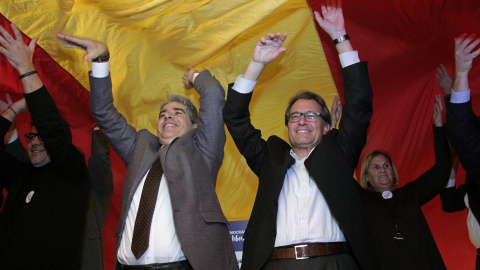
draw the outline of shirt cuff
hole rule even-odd
[[[17,138],[18,140],[18,133],[16,127],[15,129],[12,134],[12,135],[8,141],[6,143],[8,144],[13,143]]]
[[[195,81],[196,77],[200,74],[198,73],[194,73],[192,80],[193,86]]]
[[[257,81],[253,81],[246,79],[244,79],[242,75],[239,75],[236,80],[234,85],[233,85],[232,89],[240,93],[245,94],[252,93],[256,84]]]
[[[467,89],[469,90],[457,92],[453,90],[451,92],[450,103],[465,103],[469,101],[470,101],[470,89]]]
[[[455,187],[456,185],[455,178],[451,178],[453,179],[449,179],[448,184],[447,182],[446,188],[448,188]]]
[[[109,62],[92,62],[92,71],[91,76],[97,78],[104,78],[108,76],[109,74]]]
[[[358,55],[358,51],[354,50],[356,51],[351,51],[340,54],[339,55],[340,60],[342,67],[343,68],[357,63],[361,61],[360,60]]]

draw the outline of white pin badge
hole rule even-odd
[[[382,192],[382,197],[385,199],[390,199],[394,196],[393,195],[391,191],[386,191]]]
[[[28,193],[26,199],[26,203],[29,203],[31,200],[34,194],[34,191],[32,191]]]

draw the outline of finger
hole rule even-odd
[[[463,34],[458,37],[457,37],[453,40],[455,40],[455,49],[457,49],[464,40],[466,38],[467,34],[465,33],[463,33]]]
[[[480,43],[480,39],[476,39],[476,40],[472,42],[469,45],[467,42],[467,45],[464,51],[465,53],[469,53]]]
[[[462,41],[460,45],[459,46],[459,50],[464,51],[465,51],[467,47],[472,41],[473,40],[474,40],[476,36],[475,34],[472,34],[470,35],[464,39]]]
[[[471,53],[472,59],[476,58],[480,53],[480,48],[475,51]]]
[[[12,101],[9,93],[6,93],[5,97],[6,95],[7,104],[10,105],[12,104]]]
[[[31,51],[33,52],[35,48],[37,42],[39,38],[35,38],[31,40],[29,46],[28,46],[30,50]]]
[[[9,32],[2,28],[4,30],[1,32],[5,39],[6,40],[10,43],[10,44],[14,42],[15,40],[10,34]],[[13,23],[11,24],[12,28],[16,26]]]
[[[342,0],[337,0],[337,9],[342,9]]]
[[[13,24],[12,22],[11,27],[13,31],[15,36],[15,40],[19,41],[23,41],[21,33],[14,23]]]
[[[327,14],[328,11],[325,5],[323,3],[321,6],[322,15],[324,16],[326,12]]]
[[[448,74],[448,73],[444,65],[442,64],[440,64],[440,66],[443,72],[447,74]]]
[[[322,16],[317,12],[316,11],[315,18],[317,22],[320,26],[322,25],[324,20]],[[322,14],[325,14],[326,13],[326,9],[324,12],[323,8],[324,10],[324,6],[322,6]]]
[[[283,34],[280,38],[281,41],[282,39],[282,42],[286,40],[287,36],[288,36],[287,33],[283,33]]]
[[[85,40],[69,36],[65,35],[64,34],[64,39],[66,42],[73,43],[75,45],[86,49],[88,47],[88,43]]]
[[[331,0],[327,0],[326,2],[327,8],[327,10],[331,10],[332,8],[332,1]]]
[[[87,65],[89,60],[91,60],[91,58],[88,54],[84,56],[83,61],[84,65]]]
[[[0,44],[1,44],[5,47],[9,46],[11,42],[9,42],[7,37],[9,37],[11,38],[10,34],[2,27],[0,25],[0,32],[2,35],[0,37]]]

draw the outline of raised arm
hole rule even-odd
[[[480,126],[479,121],[473,112],[468,90],[469,90],[468,75],[471,69],[473,60],[480,54],[480,48],[477,48],[480,43],[480,39],[474,34],[467,36],[467,34],[463,34],[455,39],[455,75],[452,96],[446,97],[447,117],[447,130],[449,140],[459,156],[463,166],[467,172],[477,179],[480,178]]]
[[[124,116],[120,114],[113,104],[112,85],[111,79],[108,70],[109,65],[108,61],[110,57],[108,47],[104,44],[98,41],[57,34],[57,38],[65,43],[61,44],[61,47],[82,49],[86,52],[83,61],[86,64],[92,60],[92,71],[89,75],[90,85],[90,108],[93,116],[101,131],[105,136],[115,151],[122,159],[126,165],[128,165],[135,142],[136,129],[130,126]]]
[[[266,65],[276,59],[280,54],[286,50],[282,45],[287,37],[286,33],[282,34],[279,33],[275,34],[269,34],[265,37],[262,37],[256,44],[252,58],[243,75],[236,80],[235,85],[229,84],[227,99],[223,112],[224,121],[236,145],[240,152],[245,158],[252,171],[258,175],[261,165],[266,154],[266,143],[262,138],[260,130],[255,129],[251,123],[249,108],[250,101],[252,96],[253,86]]]
[[[287,37],[287,33],[280,34],[280,33],[274,34],[270,33],[265,37],[263,37],[257,42],[252,58],[243,75],[243,78],[253,81],[257,81],[262,72],[266,65],[274,60],[282,53],[287,49],[282,46],[284,42]]]
[[[350,41],[345,28],[342,5],[342,0],[332,0],[327,4],[323,3],[321,6],[321,10],[322,14],[316,11],[314,13],[316,19],[318,23],[322,28],[333,40],[337,50],[339,54],[346,53],[344,52],[354,51]]]
[[[9,62],[20,74],[19,78],[22,84],[24,90],[26,103],[28,106],[33,123],[43,141],[48,152],[50,159],[57,168],[60,173],[75,177],[65,177],[70,181],[85,181],[86,167],[83,154],[72,144],[71,133],[66,123],[62,118],[52,98],[38,76],[32,61],[35,46],[37,39],[33,39],[28,45],[25,44],[19,31],[13,23],[11,26],[15,37],[13,37],[4,29],[0,27],[0,32],[2,36],[0,39],[1,46],[0,51],[6,57]]]
[[[86,53],[83,59],[84,64],[87,65],[89,61],[96,59],[100,59],[109,60],[109,53],[108,49],[106,45],[98,41],[87,39],[78,38],[70,36],[68,36],[58,33],[57,38],[62,41],[61,46],[67,48],[75,48],[80,49],[86,52]]]
[[[219,81],[211,75],[209,71],[205,70],[198,74],[194,80],[193,75],[199,72],[190,67],[188,74],[186,72],[182,78],[186,88],[188,89],[194,86],[200,97],[199,119],[197,125],[197,133],[196,144],[201,152],[210,158],[220,163],[223,162],[224,153],[223,151],[226,140],[226,138],[222,113],[225,103],[225,92]]]
[[[12,23],[11,27],[15,37],[12,37],[5,29],[0,26],[0,34],[1,32],[0,41],[0,52],[6,57],[9,62],[19,73],[21,82],[25,93],[31,93],[41,88],[43,85],[38,75],[32,60],[35,47],[38,38],[32,39],[28,46],[26,45],[23,40],[22,36],[16,25]]]
[[[440,95],[435,95],[436,100],[432,116],[434,124],[433,128],[434,132],[435,162],[434,166],[415,180],[408,184],[415,185],[420,202],[422,205],[428,202],[441,192],[443,190],[449,179],[450,173],[452,166],[449,146],[447,141],[445,128],[442,122],[443,114],[443,107]]]

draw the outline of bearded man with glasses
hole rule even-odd
[[[372,114],[372,93],[366,63],[359,61],[357,52],[353,50],[345,30],[341,1],[328,1],[328,6],[322,5],[322,14],[314,13],[319,24],[332,38],[340,57],[345,89],[345,103],[339,129],[330,130],[331,116],[323,98],[315,93],[307,91],[300,92],[291,99],[285,114],[285,121],[290,145],[275,135],[263,141],[260,130],[254,128],[250,119],[249,106],[254,86],[265,66],[286,50],[282,45],[288,34],[270,34],[260,39],[256,46],[253,57],[246,70],[229,88],[224,111],[224,121],[235,143],[251,169],[259,178],[258,190],[251,216],[244,235],[242,269],[378,269],[378,261],[374,252],[371,234],[366,222],[353,175],[362,149],[366,142],[367,130]]]
[[[27,152],[30,163],[26,163],[7,153],[4,147],[0,153],[0,184],[9,192],[0,216],[0,269],[80,269],[89,195],[89,175],[83,153],[73,145],[71,132],[66,122],[61,116],[52,98],[38,75],[32,60],[37,39],[33,39],[29,45],[25,44],[19,30],[12,24],[13,36],[0,26],[0,52],[17,71],[24,91],[24,98],[12,104],[1,113],[0,122],[0,137],[3,139],[17,116],[28,109],[32,119],[31,131],[24,136],[28,143]]]

